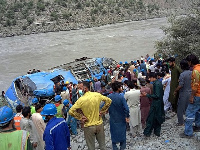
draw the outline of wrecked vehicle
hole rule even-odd
[[[36,72],[38,73],[24,75],[16,78],[13,81],[8,89],[5,94],[6,101],[7,101],[10,107],[14,109],[18,104],[21,104],[26,106],[30,106],[32,104],[32,100],[35,96],[36,97],[38,98],[40,102],[44,104],[45,102],[54,98],[55,94],[53,88],[54,84],[58,82],[64,81],[65,82],[67,81],[72,82],[77,84],[79,80],[80,81],[86,81],[91,77],[95,78],[100,79],[104,71],[106,75],[109,67],[116,67],[117,63],[116,61],[111,58],[92,58],[82,57],[84,58],[76,59],[75,61],[64,64],[48,69],[48,71]]]

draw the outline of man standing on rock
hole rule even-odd
[[[175,62],[175,58],[171,57],[170,57],[168,61],[170,66],[171,74],[170,90],[169,97],[168,101],[171,102],[172,107],[172,111],[176,113],[177,111],[177,106],[179,94],[178,92],[175,96],[174,93],[175,91],[178,86],[179,83],[178,82],[179,77],[181,73],[181,69],[176,66]]]
[[[45,150],[69,150],[71,149],[70,144],[70,134],[68,126],[66,122],[63,118],[57,118],[55,115],[57,114],[57,110],[55,105],[53,104],[46,104],[43,109],[41,113],[42,116],[45,116],[45,121],[48,122],[45,129],[43,136],[43,140],[45,141]]]
[[[83,89],[84,95],[78,99],[74,105],[73,105],[69,111],[69,114],[73,117],[84,122],[84,126],[83,131],[84,129],[84,134],[88,148],[88,150],[95,150],[95,136],[99,144],[100,150],[104,150],[106,149],[105,140],[105,136],[104,129],[103,125],[102,114],[106,113],[108,109],[112,102],[110,98],[104,96],[99,93],[95,92],[89,92],[90,86],[89,82],[83,82]],[[104,106],[100,109],[100,105],[102,101],[104,102]]]
[[[152,71],[149,75],[149,78],[150,82],[153,82],[153,94],[147,94],[146,92],[142,92],[142,95],[140,96],[147,96],[147,97],[152,99],[152,103],[151,104],[149,114],[146,123],[146,128],[144,130],[144,134],[146,137],[150,137],[152,131],[154,128],[154,133],[156,136],[160,136],[161,126],[161,125],[164,121],[165,120],[163,98],[163,93],[164,95],[162,83],[156,78],[156,74],[153,72]]]
[[[122,150],[126,149],[126,122],[129,123],[129,109],[125,99],[123,95],[119,94],[123,91],[121,82],[115,81],[116,82],[112,83],[112,88],[114,92],[108,96],[112,101],[112,103],[109,109],[110,121],[110,129],[112,144],[113,150],[118,150],[117,145],[115,144],[120,143],[120,150]]]
[[[200,107],[200,68],[199,59],[195,56],[196,57],[191,60],[191,64],[193,65],[192,77],[191,83],[192,93],[190,97],[190,103],[187,108],[186,113],[185,125],[185,129],[184,133],[180,134],[180,137],[183,138],[189,138],[193,136],[193,131],[196,131],[200,129],[200,119],[199,115]],[[193,122],[195,122],[195,126],[194,127],[192,126]]]

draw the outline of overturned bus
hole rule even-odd
[[[10,107],[14,109],[18,104],[21,104],[26,106],[30,106],[32,103],[32,98],[37,97],[41,103],[45,103],[45,102],[53,99],[55,94],[54,91],[53,87],[56,82],[64,81],[65,82],[67,81],[72,82],[77,84],[79,80],[80,81],[87,81],[90,77],[100,79],[103,73],[107,74],[107,71],[109,67],[116,67],[117,63],[116,61],[111,58],[92,58],[82,57],[84,58],[76,59],[75,61],[64,64],[48,69],[48,71],[44,71],[31,74],[27,74],[22,76],[20,76],[13,80],[10,87],[8,89],[5,94],[5,97],[7,102]]]

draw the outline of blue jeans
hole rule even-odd
[[[124,142],[120,142],[120,150],[125,150],[126,148],[126,141],[122,141]],[[116,144],[118,143],[112,142],[112,144],[113,150],[118,150],[118,148]]]
[[[198,127],[200,127],[200,116],[199,112],[200,108],[200,97],[194,97],[194,102],[193,104],[189,104],[186,111],[185,129],[185,132],[184,130],[185,135],[192,136],[193,134],[193,129],[192,125],[194,121],[196,123],[194,124]]]

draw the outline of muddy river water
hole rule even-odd
[[[9,87],[13,79],[21,75],[26,74],[28,70],[33,68],[43,70],[65,63],[84,56],[89,57],[111,57],[118,61],[130,61],[139,58],[142,54],[144,57],[147,53],[151,55],[155,52],[155,41],[160,39],[164,36],[164,32],[159,28],[167,25],[167,18],[157,18],[155,19],[129,22],[86,29],[68,31],[45,33],[22,36],[4,38],[0,38],[0,91],[5,90]]]

